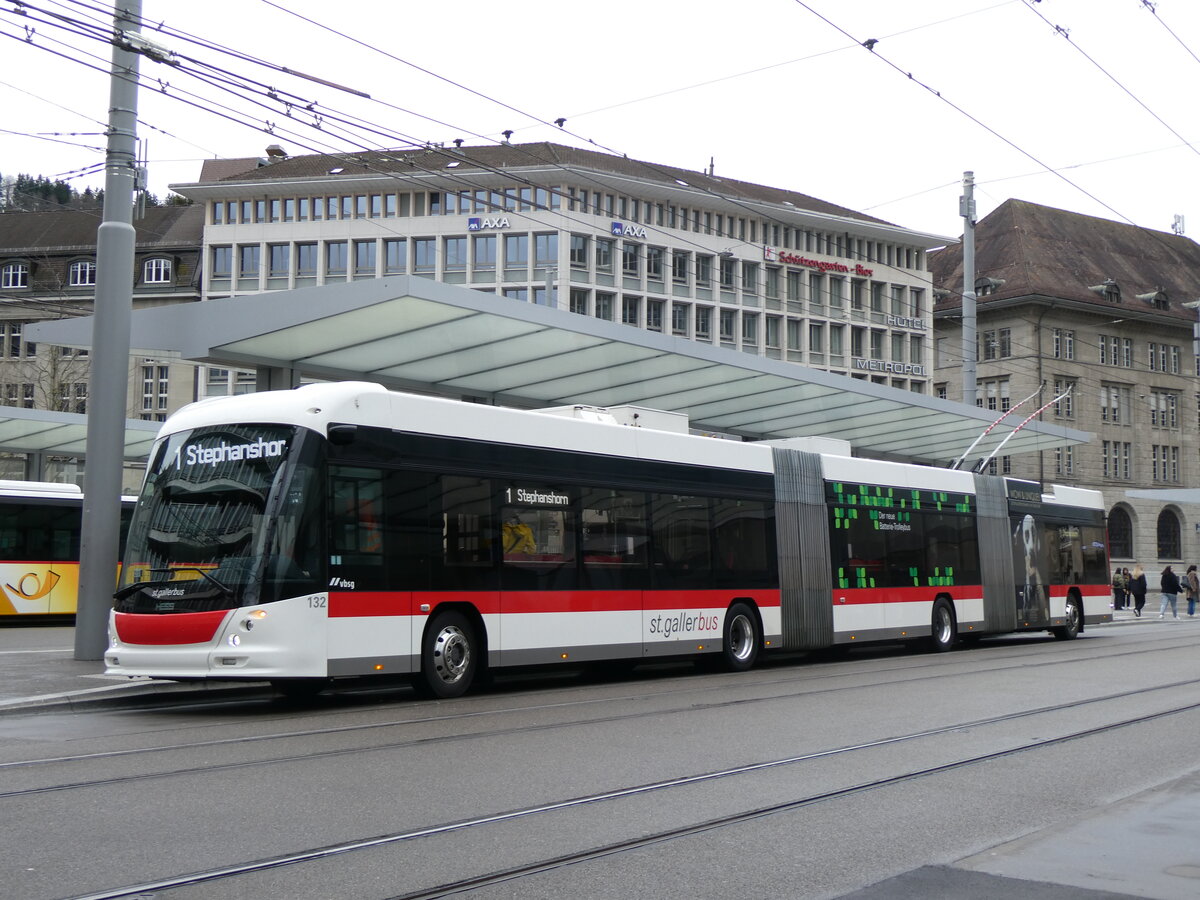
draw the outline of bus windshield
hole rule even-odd
[[[235,608],[315,592],[320,586],[319,508],[321,492],[316,486],[315,458],[323,441],[299,428],[267,425],[208,426],[168,436],[156,444],[130,528],[116,606],[117,612],[170,613]]]

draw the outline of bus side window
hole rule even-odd
[[[654,546],[654,567],[690,573],[709,572],[712,564],[711,541],[711,517],[708,499],[704,497],[662,494],[652,496],[652,531]]]
[[[645,495],[640,492],[604,489],[588,489],[583,494],[581,519],[583,532],[583,563],[589,567],[610,567],[614,566],[637,567],[646,565],[646,535]]]
[[[774,514],[773,504],[762,501],[748,500],[716,499],[713,504],[714,544],[714,566],[716,578],[728,581],[732,579],[747,586],[763,586],[770,583],[774,577],[775,541]]]
[[[466,476],[440,476],[434,488],[433,500],[440,522],[440,564],[434,587],[440,589],[494,589],[495,551],[493,513],[493,489],[489,479]]]

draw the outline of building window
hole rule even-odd
[[[505,235],[505,268],[519,274],[523,278],[528,267],[529,257],[529,240],[528,235]]]
[[[597,292],[595,299],[594,317],[607,321],[612,321],[614,316],[614,294],[605,292]]]
[[[331,241],[326,244],[326,278],[333,277],[343,278],[347,275],[348,259],[348,245],[346,241]]]
[[[465,271],[467,266],[468,242],[466,236],[444,237],[443,251],[444,255],[443,263],[445,271]]]
[[[660,300],[649,299],[647,302],[646,325],[647,329],[660,332],[663,331],[664,319],[664,301]]]
[[[613,241],[606,239],[597,238],[595,241],[595,268],[599,272],[611,273],[613,268]]]
[[[652,280],[661,281],[664,277],[664,267],[665,249],[660,247],[648,246],[646,249],[646,268],[647,278]]]
[[[146,260],[143,267],[143,282],[147,284],[166,284],[172,281],[172,263],[170,259],[160,257]]]
[[[436,269],[437,242],[435,238],[416,238],[412,240],[414,273],[433,273]]]
[[[721,287],[731,290],[735,287],[735,276],[737,261],[731,258],[726,257],[722,257],[720,261],[720,283]]]
[[[495,270],[497,263],[497,240],[495,236],[489,235],[476,235],[472,237],[473,251],[473,267],[475,272],[491,272]]]
[[[25,288],[29,287],[29,276],[30,270],[28,264],[22,263],[7,263],[0,270],[0,288],[9,289]]]
[[[1055,379],[1055,397],[1060,399],[1054,400],[1054,413],[1057,418],[1074,418],[1073,400],[1076,383],[1073,379]]]
[[[640,324],[640,298],[634,297],[622,297],[622,324],[637,326]]]
[[[1126,386],[1107,384],[1102,384],[1100,390],[1100,404],[1101,420],[1110,424],[1132,424],[1129,412],[1130,408],[1130,388]]]
[[[732,310],[727,310],[723,309],[719,311],[719,337],[722,342],[732,343],[735,338],[735,333],[736,313]]]
[[[696,282],[697,286],[706,288],[710,286],[712,281],[712,265],[713,257],[706,255],[696,255]]]
[[[1057,475],[1074,475],[1073,460],[1073,447],[1060,447],[1055,449],[1055,471]]]
[[[1128,559],[1133,557],[1133,531],[1131,519],[1126,510],[1120,507],[1114,507],[1108,514],[1108,539],[1110,554],[1113,558],[1119,558]]]
[[[947,383],[938,383],[934,385],[934,394],[935,398],[942,400],[948,399],[947,388]]]
[[[1011,328],[996,329],[983,332],[983,344],[981,358],[985,360],[1008,358],[1012,356],[1011,343]]]
[[[671,310],[672,324],[672,333],[676,335],[686,336],[688,333],[690,314],[690,306],[686,304],[674,303]]]
[[[1179,394],[1175,392],[1159,391],[1151,391],[1149,398],[1150,410],[1150,424],[1154,427],[1176,429],[1179,424],[1178,416]]]
[[[88,260],[72,262],[69,268],[69,283],[70,287],[94,286],[96,282],[96,265],[94,261]]]
[[[675,283],[686,284],[688,280],[690,257],[689,251],[679,250],[674,250],[672,253],[672,279]]]
[[[211,250],[211,277],[215,280],[226,280],[232,277],[232,246],[214,246]]]
[[[558,263],[558,252],[557,248],[558,236],[556,233],[534,235],[534,265],[539,268],[556,267]]]
[[[979,381],[976,404],[992,411],[1005,412],[1010,409],[1011,402],[1009,378]]]
[[[810,321],[809,330],[809,351],[813,354],[819,354],[824,353],[824,324]]]
[[[368,277],[372,278],[376,276],[377,244],[376,240],[355,240],[354,245],[354,276],[360,278]],[[465,245],[462,253],[465,258]]]
[[[695,312],[695,336],[696,340],[707,341],[711,341],[712,336],[711,331],[711,325],[712,309],[709,307],[697,306]]]
[[[588,248],[589,238],[583,235],[573,234],[570,237],[570,267],[586,269],[588,265]]]
[[[580,315],[588,315],[589,291],[581,289],[571,288],[569,296],[569,308],[571,312]]]
[[[1074,360],[1074,345],[1075,333],[1074,331],[1055,328],[1053,331],[1053,356],[1057,359]]]
[[[308,242],[295,244],[296,272],[297,279],[303,279],[314,280],[317,274],[318,260],[318,248],[316,243]]]
[[[148,360],[142,367],[142,378],[143,396],[142,409],[143,417],[148,413],[164,412],[168,409],[169,401],[169,366],[156,364]]]
[[[742,266],[743,292],[750,295],[756,295],[758,291],[759,264],[755,263],[743,262]]]
[[[287,278],[289,274],[289,246],[285,244],[274,244],[268,246],[268,277],[274,281],[271,287],[285,287]]]
[[[622,247],[622,270],[625,276],[635,277],[639,275],[640,271],[640,264],[639,253],[640,245],[629,242],[623,242]]]
[[[1130,480],[1131,474],[1130,464],[1131,454],[1131,442],[1111,441],[1102,441],[1102,466],[1103,476],[1108,479]]]
[[[384,274],[404,274],[407,270],[407,242],[403,239],[384,239]]]
[[[1173,511],[1169,509],[1163,509],[1158,517],[1157,526],[1157,550],[1159,559],[1181,559],[1181,532],[1179,520]]]
[[[1156,482],[1175,483],[1179,482],[1179,447],[1166,445],[1152,445],[1152,480]]]

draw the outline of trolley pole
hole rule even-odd
[[[114,28],[103,218],[97,236],[97,279],[90,364],[79,587],[75,637],[75,660],[102,660],[107,644],[107,620],[114,590],[119,550],[120,503],[126,408],[134,262],[136,235],[132,222],[136,167],[136,128],[139,57],[121,37],[140,31],[142,0],[117,0],[114,6]]]
[[[976,405],[977,395],[977,331],[975,277],[975,246],[974,235],[976,210],[973,194],[974,180],[972,171],[965,171],[963,179],[964,192],[960,200],[960,215],[964,218],[963,252],[962,331],[963,357],[963,403],[970,406]]]

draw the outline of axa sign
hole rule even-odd
[[[508,217],[498,217],[494,218],[480,217],[469,217],[468,222],[467,231],[478,231],[486,229],[499,229],[511,227]]]
[[[645,227],[639,225],[623,223],[618,221],[613,221],[611,231],[612,235],[644,239],[648,236]]]

